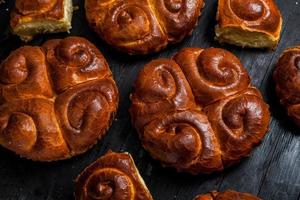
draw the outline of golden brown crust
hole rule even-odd
[[[286,107],[288,111],[288,115],[291,116],[294,121],[300,126],[300,77],[300,46],[295,46],[297,47],[290,48],[284,51],[277,64],[273,76],[273,78],[276,85],[276,91],[278,96],[280,100],[280,103]]]
[[[174,1],[170,0],[128,0],[124,1],[118,0],[109,0],[103,1],[91,0],[87,0],[85,4],[87,18],[90,25],[104,40],[116,48],[131,54],[145,54],[158,51],[167,46],[168,42],[173,43],[181,41],[185,37],[190,34],[195,25],[200,14],[200,10],[204,5],[204,0],[178,0]]]
[[[89,166],[78,176],[76,180],[75,195],[75,199],[80,200],[106,199],[117,200],[152,200],[152,197],[144,182],[139,173],[130,154],[126,153],[120,153],[108,152],[107,154],[101,157]]]
[[[221,192],[213,191],[207,194],[198,195],[198,196],[193,199],[195,200],[261,200],[261,199],[255,196],[248,193],[244,193],[238,192],[231,190],[227,190],[223,192]]]
[[[252,87],[246,70],[234,55],[225,50],[212,48],[207,49],[193,48],[186,48],[177,53],[172,60],[168,59],[160,59],[152,61],[143,68],[136,81],[135,91],[131,96],[132,104],[130,111],[132,118],[132,122],[138,131],[144,147],[154,158],[159,160],[165,165],[174,167],[179,171],[185,171],[193,174],[208,173],[221,170],[248,155],[253,147],[259,143],[267,132],[270,118],[267,104],[265,104],[258,90]]]
[[[65,159],[84,152],[97,142],[97,139],[104,135],[110,124],[118,105],[118,92],[117,88],[105,59],[96,47],[85,39],[77,37],[69,37],[62,40],[51,40],[45,43],[42,48],[28,46],[22,47],[11,53],[9,57],[0,65],[0,144],[22,156],[33,160],[46,161]]]
[[[225,40],[222,42],[227,42],[242,46],[257,47],[269,47],[267,46],[263,46],[263,43],[259,44],[259,38],[254,38],[261,36],[265,38],[265,40],[270,40],[270,44],[269,48],[276,46],[279,40],[280,36],[282,22],[282,18],[279,10],[276,4],[273,0],[219,0],[218,7],[218,12],[217,16],[218,24],[216,31],[222,33],[221,29],[232,28],[237,31],[240,30],[248,33],[248,36],[252,37],[252,44],[242,44],[241,41],[226,41],[226,37],[221,36],[223,35],[217,36],[221,40]],[[247,41],[247,37],[243,39]]]
[[[19,23],[27,22],[40,19],[49,19],[58,20],[63,18],[64,16],[64,0],[16,0],[14,9],[11,13],[11,26],[12,28],[16,27]]]
[[[12,32],[20,37],[20,39],[26,42],[32,40],[34,36],[38,34],[51,33],[70,31],[71,27],[72,15],[73,9],[72,0],[16,0],[15,5],[11,12],[11,16],[10,23],[12,30]]]

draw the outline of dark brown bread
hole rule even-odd
[[[77,37],[70,37],[60,40],[51,40],[45,43],[42,48],[29,46],[22,47],[13,52],[9,56],[0,66],[0,144],[22,156],[33,160],[46,161],[65,159],[84,152],[97,142],[97,139],[104,135],[110,124],[118,105],[118,91],[110,70],[104,58],[97,48],[87,40]]]
[[[95,200],[99,199],[108,200],[152,200],[152,197],[137,169],[131,156],[127,153],[120,153],[108,152],[107,154],[101,157],[89,166],[78,176],[76,180],[75,193],[75,200]]]
[[[297,47],[290,48],[284,51],[283,55],[280,58],[277,64],[273,75],[274,81],[276,85],[276,91],[282,105],[283,105],[287,108],[288,114],[295,122],[300,127],[300,46],[295,46]]]
[[[246,193],[237,192],[232,190],[227,190],[223,192],[221,192],[213,191],[207,194],[203,194],[196,197],[195,198],[194,200],[261,200],[261,199],[257,197],[250,194]]]
[[[174,167],[179,171],[183,171],[195,174],[218,171],[238,161],[243,157],[248,156],[253,147],[261,141],[268,130],[269,122],[269,115],[268,106],[263,100],[258,90],[250,85],[250,80],[246,70],[235,56],[226,50],[213,48],[204,49],[196,48],[188,48],[182,50],[175,55],[173,59],[160,59],[152,61],[143,68],[136,81],[135,90],[131,97],[132,103],[130,111],[133,123],[137,130],[144,147],[154,158],[159,160],[165,165]]]
[[[145,54],[158,51],[166,47],[168,43],[174,43],[178,42],[191,33],[197,22],[201,9],[204,5],[204,0],[178,0],[174,1],[170,0],[124,0],[106,0],[102,1],[94,0],[86,0],[85,2],[86,14],[89,24],[103,39],[114,47],[130,54]]]

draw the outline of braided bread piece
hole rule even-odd
[[[242,158],[249,155],[253,147],[262,140],[268,129],[270,116],[267,106],[258,90],[250,85],[250,80],[246,70],[235,56],[226,50],[214,48],[203,49],[197,48],[186,48],[177,53],[172,59],[160,59],[152,61],[142,69],[135,83],[135,91],[131,96],[132,105],[130,109],[132,121],[138,132],[144,148],[156,159],[160,160],[164,165],[173,167],[180,171],[188,172],[192,174],[207,173],[220,170],[237,162]]]
[[[47,41],[42,48],[28,46],[22,47],[13,52],[9,56],[0,66],[0,144],[20,155],[29,159],[41,161],[50,161],[70,158],[70,157],[84,152],[97,142],[97,139],[103,137],[111,122],[118,105],[118,91],[110,70],[104,58],[97,48],[87,40],[77,37],[69,37],[64,39]]]
[[[201,9],[204,5],[204,0],[125,0],[127,1],[119,0],[86,0],[85,3],[86,13],[87,19],[91,27],[99,34],[101,38],[114,47],[130,54],[146,54],[158,51],[166,47],[168,43],[175,43],[179,42],[185,37],[191,33],[197,22]]]
[[[274,81],[276,85],[276,91],[282,105],[283,105],[287,108],[288,114],[294,121],[298,125],[300,126],[300,68],[300,45],[292,48],[286,49],[280,58],[277,64],[273,75]]]
[[[75,195],[75,199],[80,200],[94,200],[99,199],[122,200],[152,200],[152,197],[148,189],[138,171],[132,158],[130,154],[126,153],[116,153],[109,151],[107,154],[101,157],[89,166],[78,176],[76,180]]]
[[[232,190],[227,190],[223,192],[221,192],[213,191],[207,194],[198,195],[194,200],[261,200],[261,199],[257,197],[250,194],[246,193],[237,192]]]
[[[279,41],[282,25],[282,17],[280,12],[274,0],[218,0],[218,7],[217,18],[218,24],[216,27],[216,37],[220,43],[224,43],[224,42],[244,47],[261,48],[268,48],[272,49],[276,47]]]

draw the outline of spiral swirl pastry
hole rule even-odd
[[[169,42],[174,43],[178,42],[191,33],[197,21],[200,11],[204,4],[203,0],[153,0],[149,1],[145,0],[128,0],[124,1],[120,0],[108,0],[104,1],[90,0],[85,1],[86,15],[90,25],[103,39],[114,47],[130,54],[146,54],[158,51],[166,47]]]
[[[55,106],[64,135],[64,137],[67,141],[72,151],[76,154],[83,152],[97,141],[97,139],[103,136],[110,125],[113,117],[112,113],[114,113],[117,107],[118,97],[118,91],[114,82],[112,79],[104,79],[100,80],[87,82],[74,87],[59,95],[55,102]]]
[[[226,42],[237,45],[242,46],[255,47],[259,48],[261,47],[272,48],[276,47],[280,37],[281,28],[282,22],[282,18],[280,13],[274,0],[219,0],[219,4],[217,17],[218,21],[218,25],[216,29],[216,35],[220,42]]]
[[[247,90],[210,105],[205,108],[204,111],[207,115],[213,129],[218,136],[217,136],[221,142],[222,150],[222,157],[224,165],[230,165],[235,162],[240,160],[243,157],[250,154],[252,148],[260,142],[268,130],[270,117],[269,116],[268,106],[261,100],[261,96],[256,88],[250,88]]]
[[[232,190],[227,190],[223,192],[221,192],[213,191],[207,194],[203,194],[199,195],[198,196],[193,199],[195,200],[224,200],[228,199],[233,200],[261,200],[260,198],[248,193],[243,193]]]
[[[50,65],[53,78],[53,81],[56,91],[61,92],[73,86],[84,82],[87,80],[92,80],[101,79],[107,76],[111,75],[111,73],[108,69],[108,65],[102,54],[98,50],[94,45],[83,38],[77,37],[69,37],[62,40],[59,39],[46,42],[43,46],[45,50],[47,60]]]
[[[144,115],[143,120],[139,120],[140,126],[142,126],[150,121],[157,113],[161,112],[165,112],[172,111],[176,108],[180,110],[184,110],[195,105],[193,101],[193,95],[190,87],[185,77],[180,68],[174,61],[166,59],[159,59],[151,62],[141,71],[137,80],[136,81],[136,92],[131,97],[133,103],[131,111],[138,111],[132,116],[137,116]],[[143,101],[139,101],[140,98]]]
[[[22,156],[34,160],[62,159],[70,157],[69,150],[63,137],[55,116],[54,106],[52,102],[46,99],[42,99],[34,98],[35,99],[16,100],[0,106],[0,144]]]
[[[132,105],[130,109],[132,121],[138,132],[143,145],[153,158],[161,161],[163,165],[173,167],[180,171],[188,172],[192,174],[209,173],[222,170],[238,161],[242,158],[249,155],[253,147],[261,141],[268,130],[270,117],[268,106],[263,100],[259,91],[250,85],[250,80],[246,70],[235,56],[226,50],[213,48],[206,49],[188,48],[182,50],[175,55],[172,60],[160,59],[152,61],[144,67],[138,76],[135,86],[135,92],[131,95]]]
[[[34,47],[26,46],[18,49],[9,55],[0,66],[0,103],[8,102],[13,100],[30,98],[35,97],[53,98],[53,93],[47,73],[47,64],[44,55],[40,47]]]
[[[226,50],[214,48],[203,49],[187,48],[177,53],[174,59],[181,67],[186,76],[186,77],[190,84],[196,99],[199,104],[204,106],[212,103],[213,102],[246,89],[250,85],[250,80],[248,74],[246,70],[242,65],[238,58]]]
[[[191,33],[197,22],[197,19],[200,14],[201,9],[204,5],[204,1],[186,0],[151,0],[149,3],[155,7],[154,11],[159,20],[164,28],[168,37],[169,42],[173,43],[180,41],[185,37]]]
[[[65,159],[84,152],[93,146],[98,140],[104,136],[111,123],[118,105],[118,92],[117,88],[105,59],[96,47],[85,39],[76,37],[69,37],[62,40],[51,40],[45,43],[42,48],[38,47],[25,46],[11,53],[8,57],[0,66],[0,144],[16,153],[29,159],[40,161],[49,161]]]
[[[130,154],[126,153],[116,153],[109,151],[109,152],[94,162],[89,166],[78,176],[76,180],[75,195],[75,199],[80,200],[95,200],[99,199],[106,200],[152,200],[152,197],[143,180],[140,175]]]
[[[276,91],[278,96],[280,100],[280,103],[286,107],[288,111],[288,115],[300,126],[300,68],[300,46],[290,48],[284,51],[283,55],[280,58],[276,66],[273,76],[274,81],[276,85]]]

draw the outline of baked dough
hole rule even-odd
[[[188,48],[180,51],[171,59],[159,59],[151,61],[141,71],[137,78],[135,85],[135,91],[131,97],[132,105],[130,109],[133,124],[136,128],[145,149],[150,153],[152,157],[160,161],[166,166],[174,167],[179,171],[188,172],[192,174],[207,173],[221,170],[237,162],[242,158],[249,155],[253,147],[261,141],[268,130],[270,117],[268,106],[257,89],[250,85],[250,79],[246,70],[240,62],[238,58],[226,50],[214,48],[203,49],[197,48]]]
[[[13,33],[17,35],[24,41],[28,41],[32,40],[34,35],[45,33],[65,32],[71,30],[71,25],[72,15],[73,9],[72,0],[16,0],[15,5],[11,13],[11,20],[10,22]]]
[[[139,173],[131,156],[129,153],[116,153],[109,151],[109,152],[94,162],[89,166],[78,176],[76,180],[75,195],[75,200],[97,200],[101,199],[106,200],[152,200],[152,197],[148,189]]]
[[[217,18],[218,24],[215,29],[216,35],[216,39],[221,43],[227,43],[243,47],[261,48],[265,48],[274,49],[277,45],[280,39],[280,36],[282,24],[282,17],[280,12],[276,4],[273,0],[218,0],[218,7]]]

